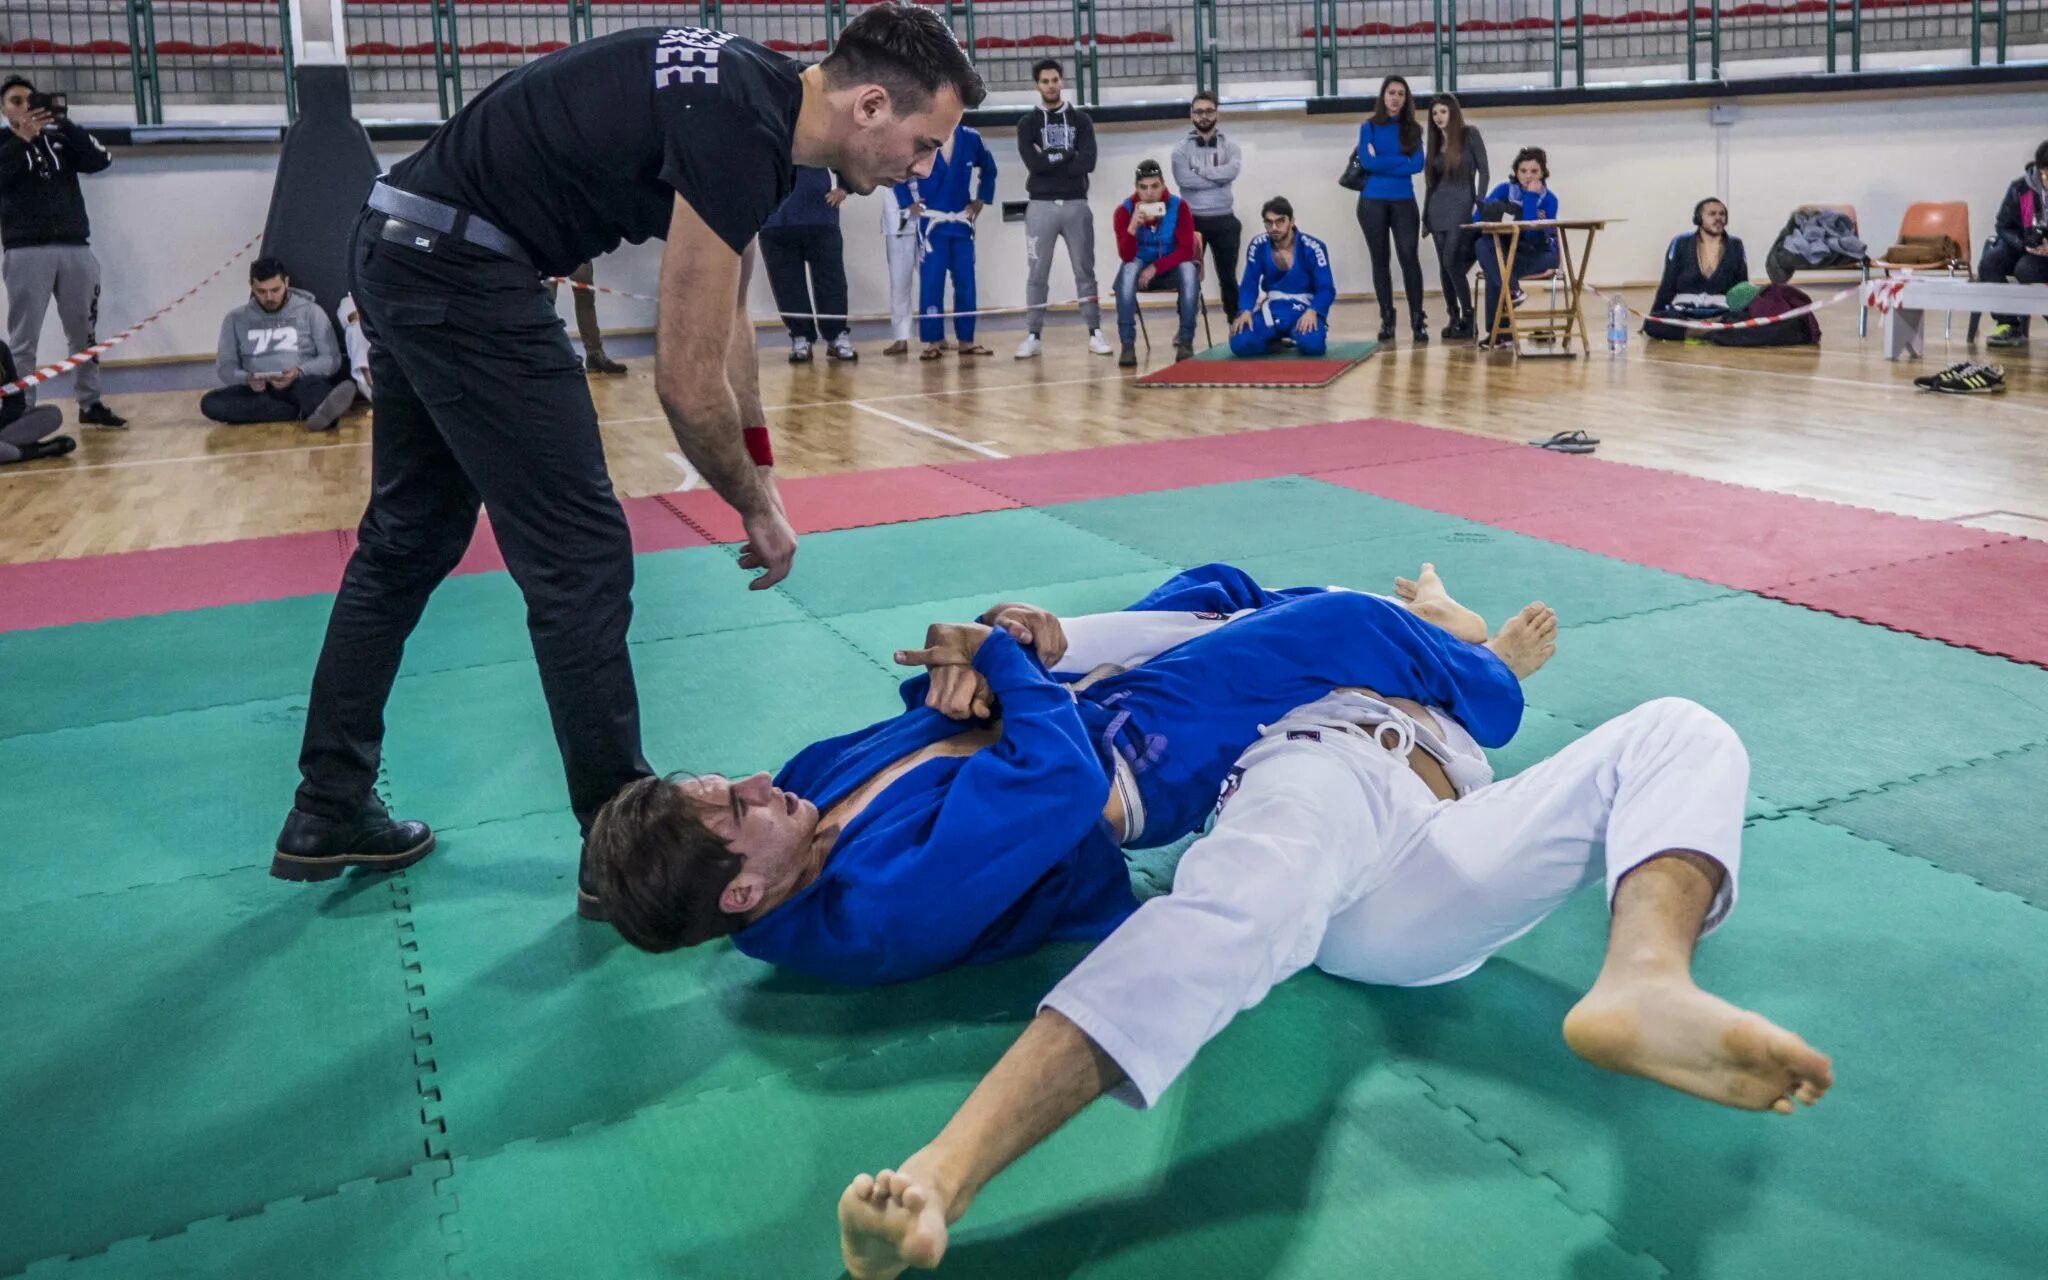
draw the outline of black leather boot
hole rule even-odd
[[[425,822],[397,821],[374,796],[352,821],[338,822],[314,817],[294,808],[287,818],[277,840],[271,876],[292,881],[318,881],[333,878],[352,865],[375,871],[395,871],[418,862],[435,848],[435,835]]]

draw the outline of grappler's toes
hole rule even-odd
[[[893,1280],[909,1268],[927,1269],[938,1266],[947,1245],[946,1215],[933,1196],[910,1178],[890,1169],[873,1176],[858,1175],[842,1195],[838,1209],[843,1261],[852,1280]]]
[[[1555,611],[1540,602],[1532,602],[1502,626],[1501,631],[1486,644],[1520,679],[1526,680],[1556,654],[1557,619]]]
[[[1564,1020],[1564,1038],[1576,1054],[1603,1068],[1650,1079],[1694,1096],[1735,1108],[1791,1114],[1796,1102],[1814,1106],[1833,1084],[1831,1060],[1793,1033],[1683,981],[1635,984],[1597,984]]]

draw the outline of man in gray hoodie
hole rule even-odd
[[[344,363],[333,325],[310,291],[292,288],[286,266],[276,257],[261,257],[251,265],[251,300],[224,317],[218,338],[217,367],[223,385],[201,397],[200,412],[213,421],[234,425],[301,420],[309,431],[331,430],[356,397],[356,386],[348,377],[336,378]]]
[[[1191,104],[1191,131],[1176,145],[1171,162],[1175,185],[1194,217],[1194,227],[1213,257],[1219,296],[1229,321],[1235,322],[1239,309],[1238,280],[1241,270],[1242,224],[1234,212],[1234,183],[1242,167],[1241,149],[1221,132],[1218,126],[1218,99],[1207,90],[1196,93]]]

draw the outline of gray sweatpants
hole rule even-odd
[[[1064,236],[1073,273],[1084,320],[1090,331],[1100,328],[1101,318],[1095,269],[1094,231],[1091,211],[1085,200],[1032,200],[1028,202],[1026,213],[1027,260],[1027,330],[1033,335],[1041,334],[1048,296],[1055,241]]]
[[[40,245],[8,249],[0,260],[0,278],[4,278],[8,304],[8,343],[19,374],[25,376],[37,369],[37,347],[48,308],[54,296],[69,355],[95,343],[101,268],[87,245]],[[100,401],[99,365],[96,358],[75,370],[75,388],[81,409]],[[33,403],[37,388],[31,386],[22,393]]]

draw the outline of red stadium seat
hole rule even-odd
[[[567,48],[567,43],[559,40],[547,40],[530,44],[525,47],[525,52],[536,54],[545,54],[555,52]]]
[[[402,51],[399,45],[387,41],[364,41],[349,46],[347,51],[351,57],[390,56],[399,55]]]

